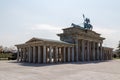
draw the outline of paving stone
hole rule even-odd
[[[88,62],[90,63],[84,62],[69,63],[63,64],[41,64],[25,63],[18,63],[15,61],[0,61],[0,80],[120,80],[120,60],[109,60],[111,61],[101,62]]]

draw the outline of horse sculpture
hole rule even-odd
[[[72,22],[71,26],[76,27],[80,27],[80,26],[73,23]]]
[[[84,18],[84,24],[83,22],[84,26],[84,29],[87,29],[92,30],[93,28],[93,27],[90,23],[90,19],[82,17]]]
[[[85,18],[84,13],[83,15],[84,23],[83,21],[84,29],[87,30],[92,30],[93,28],[93,27],[90,23],[90,19],[89,18]],[[78,27],[82,28],[82,27],[73,23],[70,25],[74,27]]]
[[[94,27],[90,24],[84,23],[84,29],[87,29],[92,30],[93,28]]]

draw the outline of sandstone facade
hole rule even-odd
[[[112,58],[112,48],[104,47],[102,46],[104,38],[98,33],[95,33],[97,32],[91,30],[87,30],[83,28],[79,27],[71,27],[63,29],[63,33],[57,34],[60,38],[60,41],[52,40],[37,38],[33,38],[26,42],[27,43],[21,44],[16,45],[18,49],[17,61],[20,62],[40,63],[57,63],[61,62],[62,63],[66,62],[83,61],[94,61],[98,60],[100,61],[107,60],[111,60]]]

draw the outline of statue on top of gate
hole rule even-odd
[[[93,27],[90,23],[90,19],[89,18],[85,18],[84,14],[83,15],[84,23],[83,21],[84,26],[84,29],[87,29],[92,30],[93,28]]]
[[[93,28],[93,27],[90,23],[90,19],[89,18],[85,18],[84,13],[83,16],[84,22],[82,23],[83,25],[83,27],[79,26],[81,25],[77,25],[73,23],[72,22],[71,26],[76,27],[84,28],[86,30],[92,30]]]

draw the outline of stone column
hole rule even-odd
[[[90,58],[90,52],[89,45],[89,41],[87,41],[87,59],[89,62]]]
[[[70,47],[68,47],[68,62],[70,62]]]
[[[57,47],[58,51],[56,56],[57,58],[57,62],[59,62],[59,47],[58,48]]]
[[[108,60],[108,51],[106,49],[106,60]]]
[[[38,63],[41,63],[41,46],[38,46]]]
[[[103,56],[102,49],[102,41],[100,44],[100,52],[101,60],[103,60]]]
[[[17,56],[17,62],[19,62],[19,56],[20,54],[19,49],[18,47]]]
[[[29,64],[32,60],[31,59],[32,55],[31,57],[32,51],[32,50],[30,46],[29,47],[29,51],[28,56],[29,54],[28,58]]]
[[[95,62],[95,42],[93,42],[93,59]]]
[[[46,46],[46,63],[50,63],[50,57],[49,53],[50,51],[49,50],[49,46]]]
[[[110,50],[110,56],[111,54],[110,58],[112,61],[112,50]]]
[[[76,38],[76,61],[78,61],[78,40]]]
[[[66,61],[66,48],[64,47],[63,49],[64,61],[65,63]]]
[[[53,47],[53,54],[54,64],[56,59],[55,54],[55,47]]]
[[[74,62],[74,47],[72,47],[72,62]]]
[[[109,60],[111,60],[111,53],[109,49]]]
[[[91,52],[92,48],[91,50],[92,44],[90,40],[89,45],[89,58],[90,62],[92,58],[91,54],[93,54]]]
[[[28,59],[27,56],[28,54],[27,47],[25,49],[25,61],[26,63]]]
[[[36,47],[34,45],[33,50],[33,63],[37,62],[36,61]]]
[[[84,40],[82,40],[82,61],[84,61],[84,50],[85,48],[84,44]]]
[[[97,43],[97,60],[99,60],[99,43]]]
[[[21,48],[21,53],[20,54],[21,60],[20,60],[22,63],[23,59],[23,48]]]
[[[23,56],[23,52],[21,47],[20,56],[20,62],[22,62]]]
[[[26,61],[29,62],[29,48],[27,46],[26,51]]]
[[[25,46],[23,49],[23,60],[25,63],[25,53],[26,55],[25,50]]]
[[[50,58],[50,63],[52,63],[52,46],[50,46],[50,51],[49,55],[50,53],[50,57],[49,60]]]
[[[110,60],[110,50],[108,50],[108,60]]]
[[[23,49],[21,47],[20,58],[20,62],[22,62],[23,58]]]
[[[58,47],[55,47],[56,52],[55,50],[56,54],[55,53],[56,60],[56,64],[58,61]]]
[[[43,63],[46,63],[46,46],[44,44],[43,49]]]

